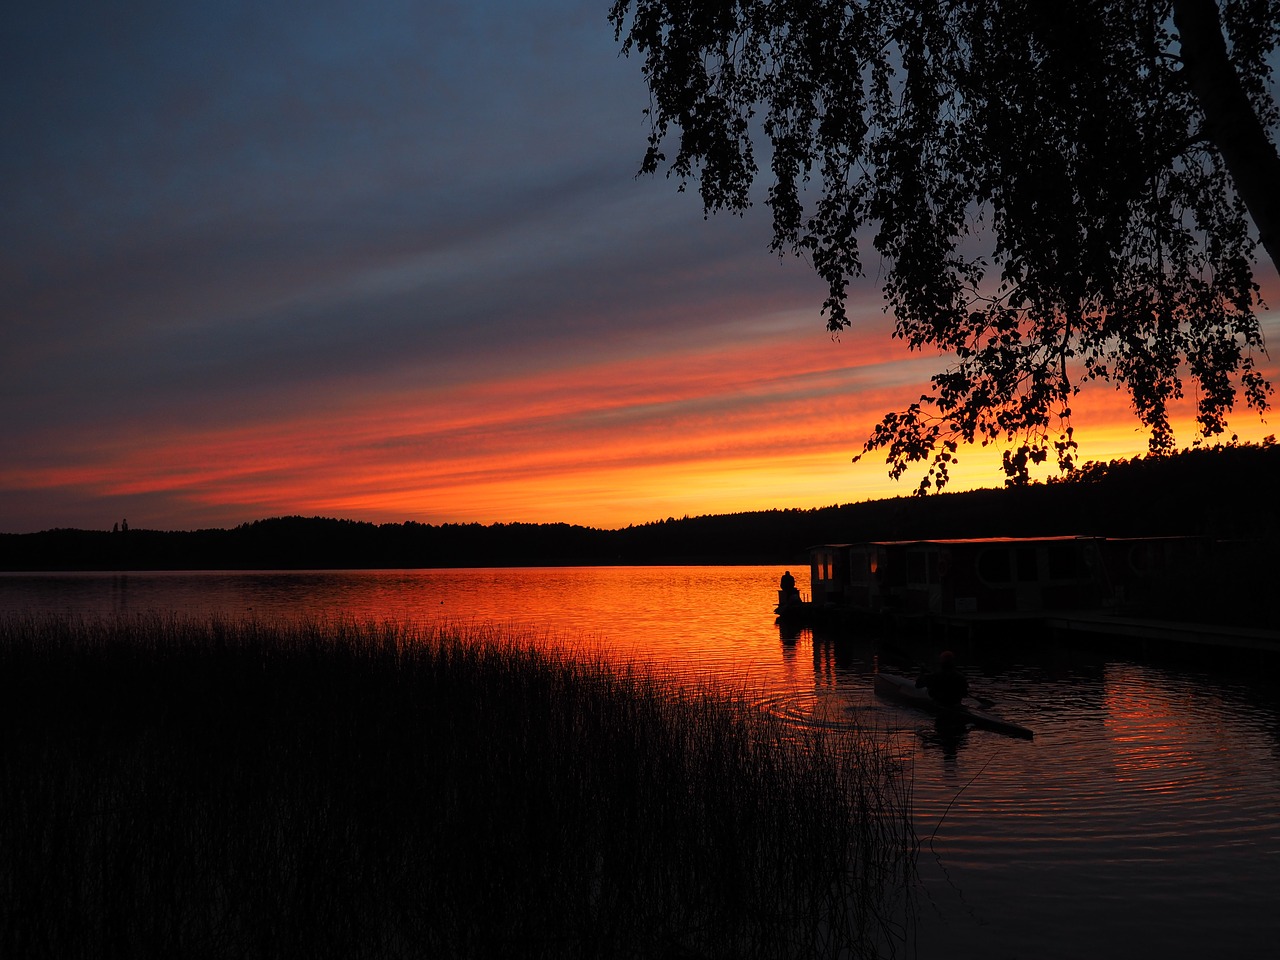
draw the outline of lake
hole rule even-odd
[[[914,824],[922,842],[914,921],[904,952],[924,958],[1177,957],[1273,955],[1280,933],[1280,710],[1270,672],[1209,671],[1074,648],[1044,636],[956,651],[975,692],[996,701],[998,712],[1036,731],[1032,742],[973,729],[958,738],[941,734],[930,717],[879,699],[871,690],[874,664],[909,672],[934,661],[936,647],[856,635],[782,637],[771,613],[781,566],[741,567],[625,567],[286,572],[79,574],[0,574],[0,611],[98,616],[168,614],[276,619],[351,617],[362,619],[507,625],[543,643],[638,663],[681,682],[707,682],[732,688],[793,723],[859,728],[887,741],[911,781]]]

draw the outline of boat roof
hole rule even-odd
[[[832,549],[873,546],[948,545],[976,545],[1002,543],[1021,544],[1056,542],[1071,542],[1085,540],[1098,540],[1103,538],[1085,535],[1056,535],[1040,537],[1005,537],[959,538],[886,540],[868,541],[853,543],[820,544],[809,547],[808,550]]]

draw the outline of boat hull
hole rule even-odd
[[[1033,739],[1034,733],[1029,729],[986,711],[965,706],[953,707],[945,706],[934,701],[925,690],[916,686],[914,680],[887,673],[875,673],[875,690],[879,694],[947,719],[967,723],[979,728],[1023,739]]]

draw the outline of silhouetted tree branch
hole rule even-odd
[[[1003,462],[1009,482],[1024,482],[1052,451],[1061,470],[1072,469],[1076,450],[1070,408],[1084,381],[1108,381],[1125,388],[1157,454],[1175,449],[1170,407],[1193,384],[1200,433],[1219,436],[1239,397],[1258,412],[1267,408],[1271,387],[1256,367],[1266,350],[1255,310],[1261,302],[1252,269],[1258,236],[1275,261],[1279,157],[1267,133],[1278,121],[1269,60],[1280,35],[1280,0],[1060,0],[1051,4],[1001,0],[720,0],[615,0],[610,16],[624,53],[639,55],[651,95],[649,141],[640,170],[697,182],[706,213],[743,210],[754,202],[759,152],[768,147],[767,204],[773,213],[773,249],[805,257],[829,286],[823,309],[832,332],[851,326],[845,303],[868,243],[884,264],[880,274],[896,333],[912,350],[935,349],[946,360],[919,401],[881,420],[863,450],[884,449],[893,477],[922,460],[930,464],[918,490],[944,486],[961,443],[1009,443]]]

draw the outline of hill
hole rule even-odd
[[[1109,537],[1199,535],[1222,539],[1275,539],[1280,532],[1273,486],[1280,471],[1280,447],[1270,441],[1260,445],[1236,445],[1186,451],[1167,457],[1087,464],[1069,479],[1023,487],[904,497],[811,509],[785,509],[663,520],[610,531],[568,524],[378,524],[340,519],[291,517],[264,519],[233,528],[187,531],[54,529],[31,534],[0,534],[0,570],[333,569],[592,564],[715,563],[804,563],[808,545],[873,540],[1016,536],[1092,535]]]

